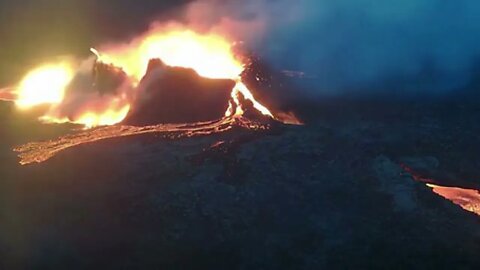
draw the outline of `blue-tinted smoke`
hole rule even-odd
[[[267,29],[261,37],[251,41],[251,46],[278,69],[304,71],[307,78],[302,80],[304,87],[312,93],[325,94],[335,94],[355,91],[358,94],[378,91],[386,93],[390,91],[420,94],[444,93],[464,87],[473,75],[471,71],[480,56],[480,1],[476,0],[381,0],[254,0],[250,1],[229,1],[230,10],[245,19],[255,18],[264,21]]]
[[[148,0],[62,1],[58,0],[28,1],[0,0],[0,22],[4,22],[4,27],[0,27],[0,33],[2,37],[0,72],[0,81],[8,81],[14,68],[9,64],[16,61],[18,67],[40,56],[56,53],[67,53],[88,52],[87,47],[109,40],[123,40],[144,31],[152,20],[187,22],[192,20],[207,27],[216,27],[227,19],[239,22],[240,27],[231,31],[245,41],[246,46],[279,70],[295,71],[288,74],[306,74],[302,79],[296,80],[306,93],[317,94],[372,93],[421,94],[452,93],[468,84],[473,77],[480,77],[480,1],[476,0],[239,0],[202,0],[162,1]],[[185,13],[177,10],[185,8]]]

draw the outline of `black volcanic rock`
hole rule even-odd
[[[136,125],[145,125],[163,123],[187,123],[212,120],[218,119],[222,117],[227,109],[231,91],[235,83],[231,80],[203,78],[191,69],[176,67],[169,67],[165,65],[159,60],[155,59],[150,62],[147,73],[139,85],[139,96],[130,113],[124,121],[125,124]]]
[[[112,65],[106,64],[100,62],[96,62],[94,67],[93,74],[93,84],[94,90],[98,92],[103,95],[104,94],[117,94],[117,90],[121,85],[124,82],[128,79],[128,75],[121,69]]]
[[[310,112],[319,116],[306,126],[283,126],[264,132],[238,129],[206,136],[168,140],[152,135],[118,138],[85,145],[63,152],[44,163],[21,167],[11,148],[16,145],[2,137],[0,148],[0,188],[2,204],[0,219],[0,269],[190,269],[479,269],[480,232],[479,217],[436,195],[423,183],[416,181],[401,168],[402,162],[427,173],[444,171],[463,179],[465,172],[479,176],[480,112],[477,106],[463,108],[449,104],[427,105],[370,103],[366,104],[336,103],[332,101]],[[8,129],[2,135],[15,136],[15,142],[53,138],[53,133],[32,134],[29,124],[19,125],[9,108],[0,108],[0,118]],[[470,182],[479,183],[476,176]]]
[[[276,70],[257,57],[251,56],[247,65],[242,75],[242,80],[253,93],[256,99],[261,103],[269,108],[273,113],[282,112],[294,111],[293,104],[297,102],[299,95],[298,89],[292,86],[292,81],[299,78],[290,78],[280,71]]]

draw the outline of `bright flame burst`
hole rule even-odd
[[[103,48],[100,52],[92,48],[91,51],[98,57],[97,61],[112,65],[122,69],[131,79],[132,86],[136,86],[145,75],[150,59],[161,59],[167,66],[190,68],[196,71],[202,77],[217,79],[229,79],[234,80],[236,84],[232,91],[230,104],[225,116],[239,116],[243,114],[243,110],[239,101],[239,95],[252,102],[254,107],[263,114],[273,118],[272,113],[255,99],[251,92],[242,81],[240,76],[244,69],[243,63],[237,58],[233,52],[232,44],[222,37],[214,34],[199,34],[189,30],[175,30],[163,32],[154,32],[133,40],[130,44]],[[65,99],[66,89],[75,75],[70,65],[62,63],[60,64],[42,66],[30,72],[20,84],[17,91],[18,97],[16,102],[19,107],[24,109],[47,103],[52,106],[50,112],[62,104]],[[102,125],[111,125],[121,122],[128,114],[131,104],[125,104],[119,106],[113,102],[111,106],[101,106],[102,110],[85,108],[82,113],[73,118],[49,113],[41,118],[44,122],[53,122],[58,123],[71,122],[85,125],[87,128]]]
[[[121,107],[117,108],[112,107],[102,111],[103,112],[99,113],[92,111],[84,111],[77,117],[73,120],[63,117],[56,117],[48,114],[40,118],[40,120],[46,123],[56,123],[60,124],[67,123],[71,123],[84,125],[85,129],[92,128],[98,126],[105,126],[114,125],[122,121],[127,115],[130,109],[130,105],[127,104]]]
[[[200,76],[215,79],[229,79],[234,80],[236,84],[232,91],[232,100],[236,106],[235,112],[233,109],[233,104],[230,103],[225,115],[230,116],[235,115],[239,116],[244,113],[237,95],[242,94],[244,98],[252,102],[255,108],[263,114],[273,118],[272,113],[264,106],[256,100],[251,92],[242,81],[240,76],[244,69],[244,64],[237,58],[233,52],[232,44],[222,37],[214,34],[201,35],[189,30],[178,31],[180,30],[161,33],[155,33],[139,39],[135,40],[127,46],[115,47],[106,48],[104,51],[100,52],[93,48],[90,50],[95,54],[101,62],[120,67],[138,83],[146,73],[149,61],[156,58],[161,59],[167,66],[190,68],[196,71]]]
[[[34,106],[48,104],[57,104],[61,103],[64,97],[65,89],[72,79],[74,75],[73,70],[69,64],[62,63],[60,64],[51,64],[42,66],[35,69],[28,73],[22,81],[16,91],[17,98],[16,103],[19,108],[26,109]]]
[[[105,111],[101,115],[93,112],[88,112],[83,114],[76,122],[83,124],[88,128],[99,126],[113,125],[120,122],[127,116],[130,106],[128,105],[118,111],[110,110]]]
[[[208,34],[202,35],[189,30],[179,30],[161,33],[155,33],[135,40],[127,46],[118,46],[107,48],[100,53],[94,49],[94,51],[102,62],[120,67],[128,74],[133,77],[138,81],[145,75],[149,61],[156,58],[161,59],[167,66],[190,68],[194,70],[202,77],[217,79],[233,79],[238,77],[244,70],[243,64],[236,58],[232,51],[232,45],[222,37],[214,34]]]

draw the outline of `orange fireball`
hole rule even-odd
[[[65,89],[72,79],[74,75],[73,70],[69,64],[65,63],[58,64],[50,64],[41,66],[28,73],[22,81],[16,91],[17,96],[16,103],[18,107],[25,109],[44,104],[57,104],[61,103],[64,97]]]

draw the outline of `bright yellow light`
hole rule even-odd
[[[66,64],[53,64],[51,65],[45,65],[35,69],[26,75],[20,84],[17,90],[18,99],[16,101],[17,106],[24,109],[43,104],[58,104],[62,102],[65,93],[65,89],[72,79],[74,74],[71,68]]]
[[[241,116],[244,112],[239,96],[241,95],[247,100],[251,101],[255,109],[268,116],[273,118],[272,113],[263,105],[257,101],[240,77],[245,68],[241,58],[238,58],[233,49],[233,43],[221,36],[211,33],[201,34],[184,28],[172,29],[165,31],[151,31],[136,38],[128,44],[111,45],[98,52],[94,47],[89,50],[97,56],[97,61],[114,66],[123,70],[129,77],[127,89],[134,89],[145,75],[151,59],[161,59],[166,66],[190,68],[196,71],[200,76],[215,79],[228,79],[233,80],[237,83],[232,91],[228,109],[224,115],[229,116]],[[82,124],[87,128],[106,125],[113,125],[122,121],[128,114],[136,94],[134,91],[131,96],[124,92],[114,95],[91,94],[88,98],[84,95],[81,103],[65,102],[66,89],[75,75],[74,66],[68,63],[62,62],[55,64],[43,65],[28,73],[16,89],[16,103],[18,107],[24,109],[39,105],[49,105],[48,112],[41,117],[42,121],[49,123],[61,123],[68,122]],[[63,108],[73,105],[77,106],[69,109],[69,114],[65,115]]]
[[[240,79],[239,79],[236,84],[232,93],[232,95],[237,92],[241,93],[244,97],[245,99],[250,100],[253,104],[254,108],[260,112],[264,115],[269,116],[273,118],[273,116],[271,112],[267,108],[257,101],[255,99],[250,91],[245,84],[240,81]],[[238,100],[235,97],[234,100],[237,100],[236,103],[240,104]],[[243,112],[238,113],[238,112],[235,114],[243,114]]]
[[[91,128],[97,126],[113,125],[118,123],[122,121],[127,115],[130,109],[130,105],[127,105],[122,108],[118,110],[108,110],[101,113],[90,112],[86,112],[72,123],[83,124],[87,128]]]
[[[94,49],[90,50],[98,56],[100,61],[121,67],[126,73],[132,76],[139,81],[145,74],[148,64],[151,59],[158,58],[169,66],[182,67],[194,69],[198,74],[204,77],[219,79],[230,79],[237,78],[242,72],[244,68],[241,62],[236,58],[232,52],[232,44],[220,36],[212,34],[202,35],[189,30],[179,30],[175,31],[161,32],[150,33],[129,45],[110,48],[100,52]]]
[[[233,101],[237,106],[234,112],[232,102],[224,115],[228,116],[240,116],[244,113],[237,95],[242,94],[244,98],[251,101],[256,109],[263,114],[273,118],[272,113],[264,106],[256,100],[246,85],[241,82],[240,76],[245,68],[243,63],[238,59],[233,51],[233,44],[224,38],[215,34],[202,34],[196,33],[190,30],[180,29],[165,32],[161,31],[148,33],[130,43],[119,46],[111,46],[100,52],[92,48],[91,50],[98,58],[102,62],[120,67],[135,80],[138,82],[145,74],[150,60],[156,58],[161,59],[167,66],[190,68],[196,71],[200,76],[215,79],[231,79],[237,82],[231,94]]]

